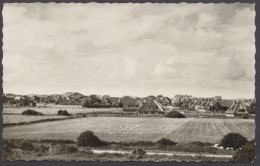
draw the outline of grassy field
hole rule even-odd
[[[122,108],[84,108],[78,105],[72,105],[74,106],[66,105],[60,105],[62,106],[56,105],[51,105],[53,106],[39,107],[41,106],[31,107],[22,107],[18,108],[6,107],[3,108],[3,114],[20,114],[24,111],[28,109],[32,109],[36,111],[40,112],[44,114],[57,114],[58,110],[66,110],[71,114],[83,113],[98,112],[121,112],[122,110]]]
[[[200,141],[205,142],[218,143],[225,134],[232,132],[236,132],[240,133],[249,139],[253,139],[255,136],[255,122],[251,119],[217,119],[195,118],[177,119],[149,117],[89,117],[87,118],[75,119],[52,122],[39,123],[25,126],[19,126],[3,128],[3,138],[14,139],[12,138],[31,139],[67,139],[76,140],[80,133],[87,130],[92,130],[100,138],[106,141],[140,141],[138,140],[156,141],[162,138],[168,138],[177,142],[183,142]]]
[[[67,116],[50,115],[44,116],[38,116],[24,115],[18,114],[14,114],[12,115],[3,115],[3,124],[15,123],[28,122],[37,121],[41,120],[46,119],[67,118]]]

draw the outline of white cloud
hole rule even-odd
[[[103,93],[107,91],[113,95],[124,95],[129,93],[143,96],[155,93],[160,93],[171,96],[176,92],[196,94],[204,96],[218,92],[227,97],[237,95],[241,97],[246,96],[254,97],[254,78],[255,72],[254,68],[255,40],[254,36],[255,28],[254,21],[255,13],[253,4],[189,4],[185,3],[175,4],[100,4],[96,3],[80,4],[35,3],[29,4],[24,3],[4,4],[3,10],[3,41],[4,91],[22,93],[61,93],[74,89],[83,93]]]
[[[134,59],[126,57],[125,59],[124,57],[124,69],[125,71],[124,76],[127,78],[134,78],[136,75],[137,69],[139,65],[138,61]]]

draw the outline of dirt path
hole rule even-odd
[[[198,156],[208,157],[221,158],[232,158],[232,155],[225,155],[209,154],[188,153],[184,152],[183,153],[177,152],[155,152],[147,151],[146,154],[149,155],[156,155],[173,156],[189,156],[193,157]],[[131,152],[132,151],[116,150],[104,150],[96,149],[92,149],[93,153],[100,154],[107,153],[111,153],[126,154],[130,154]]]

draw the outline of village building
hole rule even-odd
[[[164,106],[168,106],[172,105],[172,101],[167,97],[159,97],[161,98],[157,98],[157,100],[160,104]]]
[[[241,117],[244,115],[248,115],[249,114],[246,109],[243,105],[241,101],[234,101],[233,103],[228,109],[225,113],[227,117],[235,117],[240,116],[238,117],[242,116]]]
[[[132,98],[128,98],[130,99],[126,99],[124,102],[123,107],[123,111],[128,112],[134,112],[138,110],[143,104],[142,100],[140,99]]]
[[[212,110],[214,110],[214,106],[215,104],[212,99],[208,99],[204,101],[203,101],[199,107],[198,106],[198,111],[201,112],[206,112]]]
[[[154,99],[146,103],[141,107],[139,108],[137,112],[142,115],[153,114],[160,115],[164,115],[165,111],[165,110],[162,105],[158,102],[156,101],[158,100]]]

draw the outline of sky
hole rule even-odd
[[[5,3],[3,9],[3,87],[4,93],[26,94],[54,94],[68,92],[79,92],[86,95],[95,94],[117,96],[131,95],[135,96],[162,95],[172,97],[177,94],[187,94],[200,97],[211,97],[219,95],[223,98],[255,98],[255,5],[238,3],[230,4],[190,4],[186,3],[174,4],[137,4],[127,3],[123,4],[73,3],[63,4],[49,3],[45,4],[39,3],[15,3],[11,4]]]

